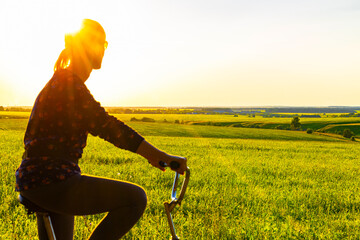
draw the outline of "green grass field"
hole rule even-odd
[[[188,163],[191,170],[191,179],[182,205],[173,211],[174,222],[179,236],[183,239],[360,239],[360,203],[359,186],[360,167],[359,162],[360,150],[358,142],[298,131],[212,126],[202,126],[186,124],[162,123],[163,119],[206,122],[231,122],[235,117],[218,115],[143,115],[157,119],[156,123],[130,122],[131,115],[116,115],[141,133],[153,144],[170,153],[188,157]],[[89,137],[87,146],[80,163],[83,173],[130,181],[143,186],[148,193],[148,206],[142,219],[124,239],[169,239],[170,233],[162,202],[170,200],[170,195],[173,173],[168,170],[164,173],[150,166],[147,161],[136,155],[116,148],[99,138]],[[33,217],[28,218],[23,207],[18,204],[14,190],[14,173],[20,162],[23,149],[22,140],[27,121],[28,114],[6,113],[6,117],[0,117],[0,153],[2,181],[0,187],[0,239],[37,239],[36,225]],[[104,215],[103,214],[76,218],[75,239],[85,239]],[[236,120],[256,121],[264,119],[240,117]],[[329,119],[338,125],[342,119]]]

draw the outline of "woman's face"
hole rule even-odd
[[[85,45],[85,49],[90,64],[93,69],[100,69],[101,67],[102,61],[107,44],[106,37],[104,33],[97,33],[99,34],[94,34],[94,36],[90,37],[88,41],[87,41]]]

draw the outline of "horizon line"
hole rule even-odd
[[[241,106],[213,106],[209,105],[211,106],[102,106],[105,108],[360,108],[360,105],[308,105],[304,105],[300,106],[294,105],[268,105],[258,106],[260,105],[254,106],[249,105]],[[0,105],[1,106],[5,108],[12,108],[10,107],[19,108],[31,108],[34,106],[27,106],[21,105],[23,106],[12,105],[4,106]]]

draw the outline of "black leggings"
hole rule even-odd
[[[73,239],[74,219],[74,215],[87,215],[108,212],[93,232],[89,239],[118,239],[125,235],[141,217],[146,207],[147,199],[145,191],[140,187],[131,183],[109,179],[83,175],[77,175],[62,182],[39,187],[22,192],[21,194],[36,204],[48,210],[53,223],[55,234],[58,240],[68,240]],[[40,240],[47,239],[45,228],[41,217],[37,217],[39,237]]]

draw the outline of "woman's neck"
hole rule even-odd
[[[90,64],[77,64],[75,63],[79,61],[73,61],[69,66],[67,69],[68,70],[72,72],[72,73],[76,75],[84,82],[88,79],[92,71],[92,66],[91,68]]]

